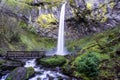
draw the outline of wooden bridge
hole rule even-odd
[[[30,59],[37,58],[41,58],[45,56],[45,51],[7,51],[6,56],[5,54],[5,58],[10,59]]]

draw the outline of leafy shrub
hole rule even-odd
[[[93,53],[88,53],[88,54],[82,57],[80,57],[77,59],[76,68],[79,73],[83,73],[87,76],[89,77],[96,76],[98,75],[99,71],[98,67],[99,65],[99,60],[95,54]]]

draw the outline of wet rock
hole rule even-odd
[[[25,80],[26,70],[27,72],[26,68],[22,67],[18,67],[20,68],[17,68],[14,70],[8,75],[7,80]]]
[[[0,75],[4,75],[8,73],[17,67],[23,66],[24,63],[23,62],[10,60],[0,59]]]
[[[29,69],[28,69],[24,67],[19,67],[17,68],[11,72],[8,76],[6,80],[26,80],[27,79],[34,74],[34,69],[33,68]]]
[[[116,52],[117,55],[120,55],[120,48],[118,48]]]
[[[119,71],[118,76],[120,79],[120,73]]]

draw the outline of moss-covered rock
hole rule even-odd
[[[55,24],[56,24],[57,20],[53,14],[43,14],[39,16],[37,20],[41,27],[45,28],[49,28],[53,27],[52,23]]]
[[[27,70],[26,79],[30,78],[34,73],[35,73],[33,68],[32,67],[28,67]]]
[[[38,60],[38,64],[40,64],[46,67],[52,67],[53,68],[58,66],[59,67],[64,65],[66,61],[66,58],[62,56],[52,56],[54,57],[45,58]]]
[[[34,69],[30,67],[30,68],[19,67],[17,68],[10,73],[6,79],[7,80],[25,80],[32,76],[34,73]]]

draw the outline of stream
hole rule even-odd
[[[36,65],[36,59],[30,59],[32,60],[27,60],[25,63],[24,67],[27,67],[25,68],[29,67],[33,67],[35,71],[35,76],[32,77],[28,80],[78,80],[74,78],[71,78],[57,71],[55,71],[47,69],[41,68],[41,67]],[[8,75],[7,73],[6,75],[2,76],[2,78],[0,80],[5,80]]]

